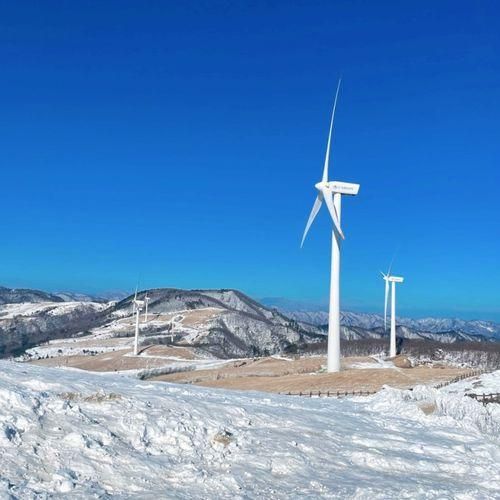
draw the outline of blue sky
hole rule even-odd
[[[411,316],[442,315],[500,320],[500,206],[499,202],[500,8],[495,1],[389,2],[347,1],[283,2],[4,2],[0,7],[0,128],[1,206],[0,283],[8,286],[81,291],[132,290],[140,274],[141,287],[236,287],[256,297],[278,296],[324,303],[328,295],[330,247],[329,221],[323,209],[301,251],[298,245],[315,196],[314,183],[320,180],[331,105],[338,75],[344,76],[336,118],[331,170],[336,179],[361,183],[360,194],[343,203],[342,307],[350,310],[381,311],[384,287],[378,271],[387,267],[398,246],[394,270],[407,278],[398,293],[398,312]]]

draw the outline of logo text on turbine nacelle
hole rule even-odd
[[[333,182],[328,182],[328,187],[332,192],[347,195],[357,195],[359,190],[360,186],[359,184],[350,183],[335,181],[331,181]]]
[[[389,281],[397,283],[401,283],[405,280],[404,279],[403,277],[393,276],[389,276],[388,279]]]

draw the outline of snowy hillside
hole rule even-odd
[[[147,292],[150,299],[148,323],[141,325],[141,343],[148,345],[156,343],[175,343],[201,349],[215,356],[225,358],[297,352],[325,341],[325,330],[301,320],[314,322],[312,318],[295,313],[283,313],[265,306],[236,290],[204,290],[154,289],[139,292],[138,298],[143,300]],[[55,339],[80,337],[88,335],[110,338],[126,337],[131,338],[134,334],[134,319],[132,315],[132,296],[117,302],[84,302],[85,296],[65,294],[53,295],[33,290],[17,290],[0,288],[0,357],[20,353],[24,350]],[[387,338],[387,333],[381,326],[382,320],[379,316],[353,313],[342,313],[342,339],[354,340]],[[398,326],[398,336],[408,339],[429,340],[450,343],[460,340],[471,341],[492,339],[497,333],[484,322],[474,322],[478,332],[490,328],[488,337],[456,330],[435,332],[419,330],[403,324]],[[4,299],[12,302],[1,303]],[[441,322],[443,328],[448,324]]]
[[[107,304],[88,302],[46,302],[36,301],[4,304],[0,304],[0,355],[7,355],[13,352],[22,350],[51,339],[69,337],[79,334],[103,321],[103,312],[107,309]]]
[[[180,344],[201,347],[220,357],[233,357],[272,354],[325,339],[324,333],[319,328],[309,325],[300,325],[278,312],[267,308],[237,290],[202,290],[154,289],[138,293],[138,298],[143,300],[147,294],[150,299],[149,308],[152,320],[151,328],[144,328],[143,332],[146,337],[154,334],[158,339],[161,335],[168,336],[172,333],[178,335]],[[132,296],[114,305],[112,315],[131,315]],[[178,321],[172,321],[172,313],[178,313]],[[171,322],[172,329],[166,329]]]
[[[500,490],[499,451],[500,412],[498,404],[486,406],[463,396],[464,386],[439,391],[422,387],[412,392],[388,389],[368,398],[344,399],[314,399],[254,393],[244,393],[139,381],[115,374],[102,375],[0,362],[0,456],[3,464],[0,473],[0,497],[39,498],[47,494],[82,498],[120,496],[144,498],[355,498],[362,499],[415,498],[495,498]],[[487,376],[488,389],[500,391],[500,372]]]
[[[0,286],[0,304],[28,303],[49,302],[63,302],[64,299],[54,294],[38,290],[28,289],[13,289]]]
[[[155,289],[147,291],[150,299],[149,308],[149,320],[146,326],[141,323],[141,339],[147,343],[164,342],[168,338],[185,345],[200,347],[219,357],[233,357],[281,352],[309,343],[324,339],[324,333],[319,328],[309,325],[300,325],[281,314],[264,307],[249,297],[235,290],[200,290]],[[102,337],[132,337],[134,333],[134,322],[131,296],[117,303],[83,302],[84,296],[79,296],[77,301],[62,301],[76,297],[65,294],[43,296],[34,291],[14,296],[9,288],[10,292],[4,296],[10,300],[25,298],[34,300],[0,304],[0,354],[5,356],[51,340],[93,334]],[[142,300],[147,292],[142,290],[137,297]]]

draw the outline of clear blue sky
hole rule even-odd
[[[343,75],[333,146],[332,173],[336,179],[361,183],[360,195],[343,204],[342,307],[349,310],[382,311],[383,283],[379,275],[399,245],[394,270],[407,278],[398,295],[399,313],[409,315],[437,314],[500,320],[500,172],[500,6],[497,1],[383,2],[360,1],[134,2],[122,1],[3,2],[0,7],[0,129],[1,203],[0,283],[8,286],[95,292],[113,289],[132,290],[140,273],[142,287],[233,287],[257,297],[278,296],[322,302],[328,297],[330,246],[328,217],[323,209],[302,251],[298,246],[315,194],[314,183],[320,180],[330,111],[337,78]]]

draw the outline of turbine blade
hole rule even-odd
[[[329,211],[334,224],[334,227],[342,239],[345,239],[345,237],[340,226],[340,221],[336,210],[333,201],[333,192],[326,190],[323,191],[323,196],[325,200],[327,207]]]
[[[385,296],[384,315],[384,331],[388,330],[387,329],[387,309],[388,305],[389,289],[389,282],[386,278],[385,281]]]
[[[387,276],[391,276],[390,275],[394,261],[396,257],[399,250],[399,244],[395,251],[392,257],[388,271]]]
[[[323,195],[319,192],[318,195],[315,201],[308,220],[306,226],[301,243],[300,247],[302,248],[303,245],[308,232],[315,218],[321,207],[323,199]]]
[[[327,183],[328,179],[329,162],[330,154],[331,141],[334,119],[337,102],[341,81],[341,78],[339,78],[332,112],[330,126],[328,138],[327,147],[325,158],[324,168],[322,181]]]

